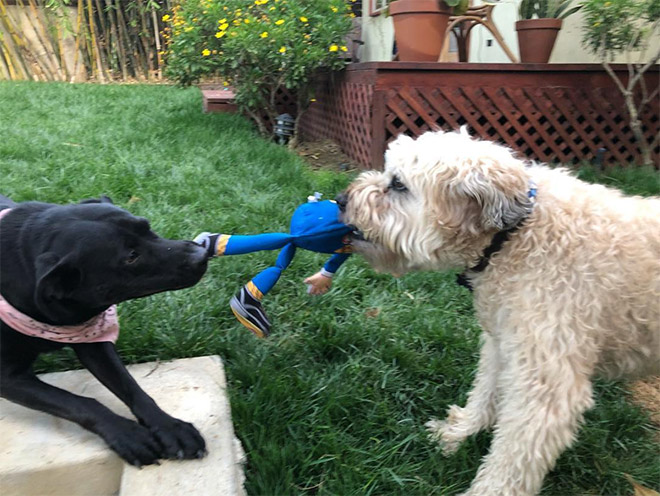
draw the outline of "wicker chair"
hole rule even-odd
[[[447,29],[447,36],[443,50],[440,56],[439,60],[444,57],[449,45],[449,38],[452,32],[456,37],[458,49],[458,60],[462,62],[468,62],[469,46],[469,38],[472,28],[480,24],[490,31],[494,38],[499,44],[512,62],[517,64],[518,60],[512,52],[504,40],[492,19],[492,11],[498,2],[485,2],[481,5],[477,6],[472,6],[472,0],[470,0],[470,6],[464,14],[450,17]]]

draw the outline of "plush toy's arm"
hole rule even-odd
[[[335,253],[330,257],[321,270],[321,274],[327,277],[332,278],[337,271],[340,267],[350,255],[350,253]]]
[[[314,295],[320,295],[326,293],[330,288],[332,284],[332,278],[341,265],[350,255],[350,253],[342,253],[338,254],[333,254],[320,271],[304,280],[304,283],[308,285],[308,293]]]

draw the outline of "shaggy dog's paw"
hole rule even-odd
[[[479,430],[481,426],[474,426],[469,417],[465,413],[465,409],[452,405],[449,409],[447,419],[443,421],[435,419],[431,420],[425,424],[430,438],[434,441],[438,442],[444,455],[449,455],[454,453],[465,439],[473,433]]]
[[[440,446],[444,455],[447,456],[452,454],[457,450],[464,438],[455,436],[452,432],[451,426],[448,422],[435,419],[433,419],[425,424],[431,440],[437,442]]]

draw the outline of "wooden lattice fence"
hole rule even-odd
[[[621,95],[611,79],[598,64],[449,64],[393,62],[354,64],[341,75],[323,80],[318,87],[317,101],[304,116],[303,135],[305,139],[330,138],[338,142],[351,158],[366,167],[381,168],[386,144],[401,133],[417,136],[430,129],[455,129],[466,124],[477,136],[502,142],[526,157],[544,162],[576,163],[593,160],[597,157],[605,163],[626,165],[638,161],[640,156]],[[647,142],[651,144],[660,132],[659,101],[657,97],[644,110],[641,116]],[[647,88],[658,88],[658,69],[647,72]],[[656,139],[653,155],[656,165],[660,156],[660,146]],[[621,75],[628,75],[625,65],[614,68]]]

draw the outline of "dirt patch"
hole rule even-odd
[[[631,389],[633,397],[633,401],[648,411],[651,421],[659,430],[656,437],[660,441],[660,376],[655,376],[637,381],[631,384]]]
[[[306,142],[299,144],[295,150],[311,167],[319,169],[324,168],[339,171],[345,171],[357,169],[358,165],[345,155],[337,144],[329,140]]]

